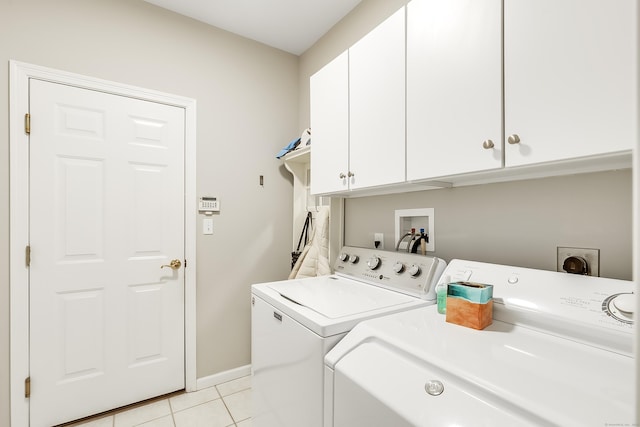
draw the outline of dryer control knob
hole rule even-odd
[[[380,258],[376,256],[372,256],[372,257],[368,259],[367,264],[370,269],[373,270],[377,269],[380,265]]]
[[[348,257],[350,263],[355,264],[359,261],[359,256],[357,255],[352,255]]]
[[[349,255],[346,253],[341,253],[338,257],[339,260],[345,262],[349,259]]]
[[[415,264],[412,264],[408,271],[408,272],[412,277],[416,277],[420,275],[421,274],[421,270],[419,266]]]
[[[393,267],[394,272],[398,273],[402,273],[404,271],[405,267],[403,263],[399,261],[395,263]]]
[[[636,299],[634,294],[621,294],[616,297],[612,301],[614,306],[619,310],[625,313],[633,314],[636,310]]]

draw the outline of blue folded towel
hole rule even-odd
[[[285,155],[289,152],[295,149],[300,142],[302,138],[297,138],[289,143],[289,144],[279,151],[275,158],[279,159]]]

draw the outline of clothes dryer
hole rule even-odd
[[[631,282],[459,260],[452,260],[441,277],[443,281],[470,281],[493,285],[493,323],[481,331],[446,322],[434,305],[359,323],[325,358],[326,403],[325,427],[482,426],[572,426],[635,425],[635,406],[633,341],[636,286]]]

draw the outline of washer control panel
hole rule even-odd
[[[435,300],[435,285],[440,277],[446,265],[442,259],[405,252],[384,251],[375,249],[344,246],[340,252],[334,264],[335,273],[344,276],[428,300]]]

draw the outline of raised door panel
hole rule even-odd
[[[576,158],[630,150],[635,142],[638,117],[637,100],[637,1],[630,0],[505,0],[504,11],[505,135],[517,134],[520,140],[519,144],[505,144],[506,166],[513,166]]]
[[[338,192],[348,190],[348,182],[346,178],[348,172],[349,148],[349,72],[348,68],[349,54],[345,51],[311,77],[310,82],[310,108],[312,137],[311,174],[310,190],[312,194],[321,194]]]
[[[350,180],[351,189],[355,189],[403,182],[405,178],[405,9],[402,8],[356,43],[349,49],[350,155],[350,171],[353,175]]]
[[[500,0],[413,0],[407,6],[407,180],[417,180],[503,167],[502,136],[502,5]],[[494,148],[483,148],[483,142],[490,140]]]

